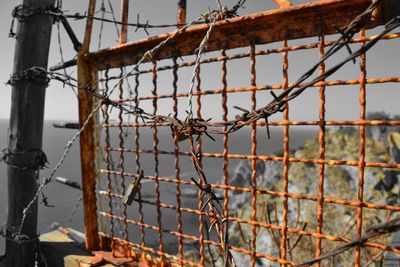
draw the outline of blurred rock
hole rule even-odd
[[[387,138],[389,147],[389,152],[392,158],[395,163],[400,163],[400,133],[396,132],[393,132],[389,133]]]
[[[377,168],[365,168],[364,179],[364,201],[379,204],[397,204],[399,197],[399,172],[387,169]],[[375,162],[400,163],[400,133],[391,132],[392,128],[385,126],[368,126],[365,150],[366,161]],[[324,183],[325,197],[355,201],[357,197],[359,174],[358,166],[325,165],[325,179]],[[326,142],[325,158],[329,159],[349,161],[358,161],[360,156],[359,141],[359,127],[338,127],[326,132],[325,142]],[[314,196],[318,195],[319,177],[319,164],[308,164],[291,162],[289,169],[289,192]],[[300,228],[307,223],[305,231],[316,231],[317,204],[313,201],[289,199],[289,208],[288,215],[289,227]],[[257,187],[261,189],[282,192],[282,162],[268,161],[257,161]],[[343,205],[324,205],[324,232],[341,235],[337,231],[348,226],[348,221],[355,217],[356,208]],[[279,225],[282,221],[282,198],[265,194],[257,196],[257,207],[259,219],[267,221],[267,217],[261,218],[261,214],[270,213],[271,223]],[[235,215],[245,219],[251,219],[251,193],[234,192],[230,192],[229,201],[231,211],[235,211]],[[245,160],[239,163],[230,182],[232,186],[251,188],[251,161]],[[270,230],[262,229],[259,234],[256,242],[258,252],[278,257],[279,247],[274,243]],[[239,247],[249,248],[247,241],[243,239],[243,235],[249,241],[252,235],[249,225],[241,224],[240,228],[236,223],[230,223],[230,241]],[[292,152],[295,158],[317,159],[319,154],[319,144],[318,135],[306,141],[304,146]],[[309,249],[311,245],[309,238],[302,238],[292,253],[293,260],[298,262],[312,256]],[[365,230],[370,225],[381,222],[382,218],[386,218],[386,211],[378,210],[364,209],[363,215]],[[238,266],[248,266],[250,262],[250,257],[233,253]],[[367,115],[369,120],[386,120],[391,118],[385,113],[378,112]],[[343,254],[335,259],[337,264],[341,265],[352,260],[351,255]],[[258,261],[256,266],[276,266],[268,262]],[[356,238],[354,231],[349,230],[345,236],[350,239]],[[324,251],[334,250],[334,244],[327,242]],[[389,243],[390,237],[385,237],[384,243]]]

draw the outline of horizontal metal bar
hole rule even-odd
[[[139,250],[142,252],[149,253],[160,256],[179,262],[180,260],[177,256],[148,247],[144,245],[142,245],[135,243],[116,237],[112,237],[108,235],[109,234],[103,232],[99,232],[99,235],[108,239],[113,240],[122,245],[127,245]],[[191,261],[182,259],[182,261],[186,266],[190,265],[191,266],[203,267],[202,265],[196,264]],[[163,266],[168,267],[178,267],[178,265],[173,263],[165,262],[163,262]],[[145,258],[146,258],[150,255],[146,255]],[[143,265],[138,265],[141,266]],[[149,265],[152,266],[154,265]]]
[[[309,164],[323,164],[333,166],[349,166],[358,167],[361,163],[358,161],[334,160],[335,159],[315,159],[293,158],[288,158],[289,162]],[[229,154],[225,156],[229,159],[245,159],[250,160],[254,159],[264,161],[283,161],[283,157],[270,156],[262,155],[253,155],[233,154]],[[120,152],[141,153],[151,154],[170,155],[175,155],[175,152],[171,151],[167,151],[157,150],[159,151],[140,149],[113,148],[112,148],[101,148],[110,151]],[[367,167],[387,168],[394,169],[400,169],[400,164],[393,164],[378,162],[364,162],[364,166]],[[200,154],[204,158],[223,158],[225,154],[215,153],[206,153],[204,152]],[[188,152],[179,152],[178,154],[181,156],[187,156],[191,158],[192,154]]]
[[[71,60],[59,63],[55,65],[50,67],[49,70],[52,71],[57,71],[63,69],[67,69],[65,68],[76,66],[77,64],[77,60],[75,59],[73,59]]]
[[[367,208],[369,209],[386,210],[398,212],[400,211],[400,206],[394,205],[374,204],[376,203],[365,202],[359,203],[361,202],[355,201],[342,199],[328,198],[324,198],[323,202],[326,203],[346,206]],[[317,197],[310,195],[294,193],[287,193],[278,191],[274,191],[262,189],[256,189],[256,193],[260,195],[269,195],[275,197],[285,197],[293,199],[307,200],[316,202],[318,199]],[[249,188],[239,187],[229,185],[219,184],[210,184],[211,188],[218,189],[227,190],[240,192],[245,193],[251,193],[253,189]],[[179,180],[172,178],[158,177],[159,181],[163,182],[172,183],[176,183],[186,185],[191,185],[196,186],[196,184],[190,181]],[[102,195],[109,195],[113,197],[121,198],[124,196],[116,194],[103,191],[98,192]],[[102,169],[101,168],[100,173],[107,174],[107,173],[117,175],[122,174],[119,172]],[[186,208],[181,208],[181,211],[191,213],[202,214],[200,211]],[[176,209],[176,207],[163,203],[159,204],[164,208]],[[131,177],[136,177],[136,174],[132,173],[123,173],[124,176]],[[154,181],[156,178],[153,176],[145,176],[145,178]],[[143,203],[147,203],[150,201],[142,200]]]
[[[82,187],[78,182],[72,181],[66,178],[62,177],[56,177],[55,180],[57,182],[68,186],[78,190],[82,190]]]
[[[324,239],[331,241],[342,242],[350,242],[350,240],[343,237],[326,234],[321,234],[317,233],[294,228],[287,228],[288,233],[291,233],[306,236],[310,236],[315,238]],[[229,217],[228,220],[232,222],[243,223],[274,230],[281,231],[283,227],[274,224],[270,224],[257,221],[245,220],[241,218],[233,217]],[[159,231],[159,227],[141,223],[133,220],[125,219],[121,217],[105,212],[100,212],[100,215],[118,220],[125,221],[129,223],[147,228],[155,231]],[[392,246],[386,246],[379,243],[373,242],[367,242],[362,245],[368,247],[375,248],[386,251],[392,251],[400,254],[400,249],[396,247]],[[175,232],[170,232],[171,235],[178,236],[192,240],[199,241],[198,237],[182,234]],[[269,255],[265,254],[257,254],[258,257],[266,258],[272,261],[279,262],[282,260]],[[230,245],[229,248],[235,251],[246,254],[250,254],[250,251],[235,247]],[[204,240],[205,244],[209,242],[214,245],[220,246],[220,243],[214,242],[210,240]],[[290,262],[285,262],[286,264],[290,264]]]
[[[144,227],[155,231],[159,231],[159,227],[141,223],[133,220],[125,219],[121,217],[108,213],[104,212],[100,212],[100,215],[117,220],[124,221],[131,224]],[[280,259],[271,256],[266,254],[257,253],[257,257],[261,258],[265,258],[273,262],[278,262],[283,264],[294,265],[294,262]],[[169,234],[174,236],[181,237],[195,241],[201,241],[198,237],[185,234],[181,234],[172,230]],[[233,246],[229,246],[229,250],[230,249],[237,252],[246,254],[250,256],[250,251],[240,248]],[[204,242],[219,247],[221,246],[221,244],[211,240],[204,240]],[[178,258],[167,253],[163,253],[164,256],[169,257],[174,260],[178,260]],[[116,240],[120,240],[131,245],[135,244],[115,237],[110,237]]]
[[[324,0],[277,10],[272,10],[217,22],[210,37],[207,47],[208,51],[214,51],[222,48],[227,49],[249,46],[252,41],[256,44],[263,44],[286,40],[318,36],[322,30],[326,34],[336,34],[338,28],[347,26],[353,19],[366,10],[372,0]],[[172,32],[116,46],[85,55],[86,59],[99,70],[135,64],[146,52],[174,34]],[[158,51],[158,55],[152,55],[158,60],[170,58],[176,56],[193,55],[208,29],[208,25],[201,25],[190,28],[179,34],[169,43]],[[383,24],[392,18],[390,12],[379,12],[380,16],[376,18],[365,27],[369,28]],[[393,0],[382,0],[381,10],[389,9],[393,5]]]
[[[393,127],[396,126],[400,126],[400,121],[393,121],[371,120],[362,121],[356,120],[351,120],[349,121],[323,121],[325,122],[317,121],[272,121],[267,124],[270,126],[283,126],[287,125],[294,126],[318,126],[322,125],[329,126],[359,126],[363,125],[368,126],[389,126]],[[125,128],[130,127],[154,127],[154,123],[122,123],[121,126]],[[120,124],[102,124],[102,128],[113,128],[120,127]],[[257,122],[257,127],[265,127],[267,123],[263,122]],[[211,128],[213,124],[218,125],[223,125],[224,122],[215,122],[209,124]],[[164,124],[157,124],[157,127],[163,126],[164,127],[170,127],[170,124],[166,123]],[[249,125],[245,127],[250,127]]]
[[[273,54],[277,54],[285,52],[293,52],[314,49],[318,48],[319,43],[312,43],[310,44],[296,45],[292,46],[276,48],[271,48],[263,50],[259,50],[255,51],[255,56],[267,56]],[[198,63],[203,64],[208,64],[218,62],[234,60],[239,59],[246,58],[250,56],[250,52],[244,52],[246,53],[241,53],[224,56],[212,57],[203,59]],[[165,65],[155,68],[157,72],[173,69],[175,67],[179,68],[190,67],[194,66],[196,63],[196,61],[187,61],[174,65]],[[378,36],[376,35],[372,35],[370,36],[365,36],[353,38],[349,43],[358,43],[367,42],[372,40]],[[400,33],[391,33],[383,36],[381,40],[390,40],[400,38]],[[132,76],[144,74],[148,73],[152,73],[153,69],[151,68],[134,72],[127,76]],[[121,78],[117,76],[114,76],[107,79],[103,78],[98,81],[114,80],[118,80]],[[324,43],[325,48],[331,46],[336,42],[334,41],[328,41]]]
[[[224,92],[229,93],[235,93],[256,91],[277,90],[284,90],[284,86],[280,84],[276,84],[274,85],[270,85],[256,86],[233,88],[225,89]],[[317,82],[309,88],[318,88],[322,86],[330,87],[344,85],[356,85],[360,84],[360,79],[356,80],[343,80],[327,81]],[[168,94],[153,96],[150,95],[146,96],[137,97],[137,101],[160,99],[166,99],[175,97],[180,98],[189,96],[189,93],[178,93],[176,94]],[[400,77],[384,77],[380,78],[370,78],[366,79],[365,83],[368,84],[398,83],[400,83]],[[199,92],[193,92],[192,96],[206,95],[210,95],[221,94],[223,90],[221,89],[215,89],[211,90],[206,90]],[[121,102],[119,103],[134,101],[135,97],[130,99],[117,99],[116,101]],[[299,88],[303,85],[301,84],[294,88]]]
[[[86,239],[85,235],[82,233],[73,229],[64,227],[59,227],[58,231],[66,235],[71,239],[77,243],[83,246],[85,245]]]
[[[58,128],[73,129],[80,129],[79,124],[78,122],[55,122],[52,124],[54,128]]]

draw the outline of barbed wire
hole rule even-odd
[[[252,112],[240,107],[234,107],[244,112],[233,120],[223,123],[215,123],[199,118],[193,118],[191,104],[189,103],[189,114],[184,121],[168,116],[150,114],[141,109],[136,102],[134,106],[110,99],[110,97],[117,85],[104,96],[92,90],[87,91],[100,100],[79,130],[68,143],[67,147],[59,161],[48,176],[44,178],[31,202],[24,209],[18,232],[12,234],[12,238],[17,242],[23,242],[29,238],[21,234],[28,212],[36,201],[47,184],[51,182],[57,170],[63,163],[73,144],[84,130],[89,122],[103,105],[110,105],[140,118],[145,122],[152,122],[154,127],[162,123],[170,124],[174,134],[179,136],[180,140],[189,139],[193,147],[193,136],[197,135],[199,137],[204,134],[212,139],[211,133],[227,133],[221,130],[210,130],[209,127],[218,127],[226,125],[230,126],[229,134],[260,119],[265,119],[268,127],[268,117],[284,110],[285,104],[299,96],[308,88],[314,84],[329,77],[347,63],[353,60],[369,50],[387,33],[400,26],[400,17],[394,18],[386,24],[382,33],[367,43],[363,47],[352,53],[344,60],[311,81],[303,84],[305,80],[312,76],[316,69],[329,58],[348,45],[352,37],[363,27],[380,1],[373,2],[368,9],[351,22],[346,28],[341,30],[341,36],[319,61],[294,84],[278,96],[271,91],[274,100],[265,106]],[[202,169],[196,166],[197,155],[193,154],[192,158],[198,175],[204,180],[205,185],[198,185],[199,190],[203,191],[203,196],[207,195],[208,199],[203,209],[208,205],[208,212],[212,226],[216,227],[221,242],[225,249],[224,254],[229,256],[228,243],[222,231],[227,231],[224,219],[223,210],[221,205],[207,186],[207,181]],[[158,50],[187,28],[203,19],[203,16],[185,25],[152,49],[146,52],[131,71],[121,75],[121,80],[126,78],[142,64],[146,59],[153,59]],[[10,84],[21,80],[41,78],[37,80],[48,82],[51,78],[66,83],[65,76],[46,71],[40,70],[31,77],[28,73],[10,78]],[[352,247],[366,242],[377,235],[398,231],[399,225],[390,224],[370,232],[364,237],[341,248],[343,252]],[[199,58],[205,49],[213,26],[217,20],[223,18],[223,14],[210,11],[209,14],[212,18],[212,22],[197,51],[198,55],[195,66],[199,65]],[[189,94],[189,102],[192,97],[194,84],[191,79],[191,89]],[[196,75],[196,68],[192,75]],[[313,259],[318,261],[323,259]],[[223,257],[229,259],[231,257]]]
[[[102,22],[111,23],[115,25],[122,25],[136,28],[135,31],[142,29],[149,35],[148,29],[179,27],[183,27],[188,24],[175,23],[167,24],[149,24],[148,20],[144,23],[140,22],[140,16],[138,12],[135,23],[129,22],[124,22],[117,20],[114,14],[111,2],[108,0],[112,15],[112,19],[108,19],[103,16],[99,17],[95,16],[90,16],[85,13],[83,14],[77,13],[69,14],[62,11],[62,6],[59,2],[55,7],[51,6],[43,8],[33,7],[29,7],[22,4],[15,7],[12,12],[12,16],[13,18],[10,26],[9,37],[16,37],[16,34],[14,30],[15,20],[21,21],[29,19],[36,15],[45,14],[53,16],[57,19],[73,19],[77,20],[88,19]],[[223,8],[219,10],[223,12],[225,18],[237,17],[239,8],[244,8],[245,0],[239,0],[231,9]],[[207,12],[202,15],[202,19],[194,22],[190,25],[200,25],[209,23],[210,12]]]
[[[297,97],[314,84],[325,79],[333,74],[348,62],[353,60],[369,50],[371,48],[386,34],[390,32],[394,29],[400,26],[398,17],[394,18],[385,25],[385,30],[379,35],[369,42],[363,47],[351,54],[345,59],[331,68],[327,70],[316,78],[309,82],[301,84],[310,77],[311,77],[321,64],[344,47],[348,47],[350,41],[356,33],[360,31],[361,29],[371,17],[373,12],[377,7],[381,0],[374,0],[371,4],[365,11],[354,19],[348,26],[343,29],[340,29],[341,36],[330,48],[319,61],[306,72],[293,84],[279,95],[278,96],[272,91],[270,91],[274,99],[268,104],[262,108],[251,112],[239,107],[236,108],[245,112],[241,116],[237,116],[235,120],[230,122],[232,126],[229,131],[230,132],[236,131],[246,125],[248,125],[262,118],[266,120],[267,128],[268,126],[268,117],[279,112],[283,112],[286,104],[287,103]],[[298,87],[298,89],[293,90]]]
[[[215,228],[221,243],[224,255],[225,266],[228,261],[233,263],[233,258],[229,251],[229,240],[225,239],[224,231],[227,231],[226,221],[222,206],[219,202],[207,180],[198,158],[200,155],[195,154],[193,135],[198,135],[199,137],[203,134],[209,135],[207,130],[209,126],[215,126],[215,123],[210,123],[206,121],[198,119],[192,117],[192,108],[191,104],[192,90],[189,91],[189,101],[188,105],[189,109],[187,118],[183,121],[169,116],[153,115],[146,112],[138,107],[138,102],[133,108],[128,104],[112,100],[104,96],[96,95],[101,99],[103,103],[119,108],[142,119],[145,124],[146,120],[152,120],[153,126],[163,123],[169,123],[172,129],[173,134],[180,140],[189,139],[194,167],[203,184],[199,184],[195,179],[192,179],[202,193],[201,198],[208,196],[205,203],[200,210],[202,211],[207,207],[207,211],[210,221],[210,229]],[[311,76],[320,65],[345,46],[348,50],[348,44],[353,37],[365,24],[366,18],[371,16],[377,5],[378,1],[374,1],[367,10],[350,23],[348,27],[341,31],[341,36],[332,47],[328,50],[323,58],[308,71],[293,85],[277,97],[272,91],[274,100],[261,109],[250,112],[240,107],[234,107],[245,112],[234,120],[224,123],[231,126],[227,133],[239,130],[243,126],[254,122],[262,118],[266,120],[268,128],[268,117],[278,112],[282,112],[286,103],[297,97],[309,87],[314,84],[328,77],[340,69],[343,65],[365,53],[377,43],[382,37],[395,28],[400,26],[399,19],[397,17],[387,23],[383,32],[363,47],[351,54],[341,62],[317,77],[310,82],[301,85],[305,80]],[[369,230],[369,235],[364,238],[348,244],[342,248],[324,257],[330,257],[338,254],[352,247],[366,242],[378,233],[382,234],[397,231],[400,226],[390,228],[389,226],[378,229],[374,227],[375,231]],[[206,46],[214,24],[217,18],[215,17],[199,47],[195,66],[192,77],[196,75],[196,69],[203,50]],[[323,259],[322,257],[308,262],[304,265],[298,266],[307,266]],[[192,78],[190,88],[194,88],[194,83]],[[293,92],[296,87],[300,87]]]
[[[91,90],[86,88],[87,91],[97,97],[102,99],[92,110],[81,127],[68,143],[66,149],[58,162],[47,177],[44,178],[35,195],[33,198],[24,209],[18,231],[12,234],[12,236],[17,242],[21,241],[24,237],[21,233],[30,209],[37,200],[43,190],[53,179],[56,172],[63,163],[70,150],[74,143],[98,111],[105,103],[116,107],[123,108],[123,105],[116,104],[116,102],[109,99],[113,91],[118,87],[118,83],[104,96],[96,93]],[[171,35],[171,36],[160,43],[152,49],[147,51],[137,63],[135,67],[129,72],[132,72],[147,59],[152,59],[154,54],[176,36],[201,19],[203,17],[199,17],[184,26]],[[48,83],[49,79],[54,79],[59,80],[63,75],[59,73],[50,72],[38,67],[31,67],[32,71],[36,71],[40,76],[44,80]],[[30,17],[41,12],[49,12],[50,8],[45,9],[46,11],[37,8],[34,10],[30,10],[31,13],[25,15],[24,17]],[[143,118],[144,111],[143,111],[137,107],[137,111],[126,110],[124,111],[134,113]],[[22,78],[16,76],[14,79],[10,79],[11,83],[26,77],[23,74]],[[120,81],[127,78],[129,73],[121,76]],[[155,116],[155,120],[162,119],[164,117]]]
[[[68,220],[68,224],[71,225],[73,218],[82,201],[83,201],[83,194],[81,193],[80,192],[79,196],[76,201],[72,209]]]
[[[376,8],[380,1],[376,0],[361,14],[354,19],[348,26],[341,30],[341,36],[330,48],[321,59],[306,72],[293,84],[287,89],[277,96],[272,90],[270,92],[274,99],[262,108],[251,111],[241,107],[236,106],[232,107],[244,113],[237,115],[235,119],[222,123],[211,122],[211,119],[207,120],[191,117],[190,112],[191,108],[190,101],[192,93],[189,93],[189,115],[183,120],[162,115],[151,115],[138,108],[138,103],[131,107],[109,99],[107,100],[102,97],[104,101],[110,101],[115,106],[121,108],[123,107],[127,113],[135,114],[141,117],[144,123],[146,119],[155,126],[162,124],[168,124],[180,129],[179,134],[182,140],[186,139],[191,135],[200,135],[205,134],[211,138],[210,133],[219,134],[223,134],[227,132],[217,129],[210,129],[210,127],[214,127],[230,126],[228,133],[236,132],[243,127],[264,118],[268,131],[268,118],[274,114],[284,111],[284,106],[289,102],[301,95],[306,89],[334,74],[349,61],[352,61],[369,50],[375,45],[387,34],[400,26],[400,17],[396,17],[389,21],[382,32],[362,47],[351,54],[346,58],[312,80],[308,82],[304,82],[314,74],[319,65],[326,61],[344,47],[348,45],[353,37],[367,22],[367,18],[371,18],[372,13]],[[202,41],[209,40],[205,37]],[[191,79],[191,88],[193,83]]]
[[[197,153],[196,154],[194,141],[192,136],[189,137],[191,152],[191,156],[194,167],[200,179],[201,184],[196,181],[193,177],[191,179],[201,192],[200,199],[207,198],[200,210],[202,213],[207,207],[207,214],[210,221],[210,225],[208,231],[210,233],[214,227],[221,244],[221,249],[223,253],[224,266],[235,266],[234,259],[232,255],[229,250],[229,241],[227,238],[228,225],[227,224],[227,219],[224,214],[224,209],[218,198],[215,194],[210,184],[209,184],[204,171],[200,162],[201,160],[201,154]],[[212,253],[210,250],[210,254]]]
[[[33,66],[24,70],[21,74],[14,73],[5,84],[13,86],[16,82],[23,81],[31,81],[39,83],[48,86],[51,80],[55,80],[61,82],[64,86],[66,85],[77,88],[77,86],[75,83],[78,81],[73,77],[65,73],[56,72],[48,71],[42,67]]]
[[[32,149],[25,151],[20,151],[12,152],[8,149],[5,149],[2,151],[3,155],[0,159],[0,162],[4,162],[4,163],[12,168],[23,170],[29,169],[37,171],[37,170],[47,168],[48,161],[45,153],[40,149]]]
[[[64,55],[62,45],[61,36],[60,25],[60,21],[58,21],[57,24],[57,38],[60,56],[61,62],[61,64],[65,64]],[[76,96],[78,96],[78,94],[76,90],[75,91],[76,86],[73,85],[72,80],[73,79],[75,79],[70,75],[68,75],[66,70],[67,69],[63,68],[63,76],[67,79],[64,81],[68,81],[68,84],[70,88],[75,95]],[[63,82],[65,87],[66,83],[64,82]]]
[[[206,33],[199,46],[197,49],[195,64],[192,75],[190,81],[189,93],[188,100],[188,114],[187,119],[192,119],[193,115],[193,105],[192,101],[193,95],[193,91],[195,84],[195,79],[198,74],[201,58],[204,52],[206,51],[208,42],[213,29],[217,20],[222,19],[224,15],[223,12],[222,7],[219,1],[220,0],[216,0],[220,8],[220,10],[218,14],[214,16],[212,22],[209,26],[209,28]]]
[[[88,117],[79,130],[67,144],[67,146],[63,154],[58,162],[47,177],[44,178],[35,195],[33,198],[24,209],[23,212],[21,222],[19,228],[17,232],[12,234],[12,236],[16,241],[20,241],[22,237],[25,237],[21,233],[27,216],[31,208],[37,200],[43,190],[52,180],[56,172],[63,163],[71,148],[76,140],[87,126],[91,119],[97,112],[101,105],[99,105],[94,109],[92,111]]]

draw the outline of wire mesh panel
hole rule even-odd
[[[399,207],[397,177],[399,166],[400,139],[397,134],[400,124],[396,108],[385,103],[394,103],[390,98],[398,97],[398,64],[385,49],[399,44],[400,34],[387,31],[398,24],[397,19],[382,27],[375,27],[391,19],[376,20],[375,24],[365,24],[377,7],[369,1],[352,2],[354,6],[345,1],[330,1],[343,9],[342,3],[347,3],[352,10],[342,16],[357,17],[352,14],[358,8],[366,10],[353,26],[337,34],[320,22],[326,14],[315,13],[318,4],[280,11],[283,19],[297,10],[315,15],[310,21],[314,34],[299,33],[288,26],[274,42],[260,41],[257,30],[235,43],[224,42],[218,35],[218,16],[205,28],[207,32],[196,47],[186,48],[175,42],[181,33],[189,38],[199,33],[189,28],[164,37],[167,46],[154,50],[152,44],[155,38],[132,44],[131,48],[121,47],[122,51],[107,51],[88,55],[98,72],[98,90],[89,92],[101,101],[101,144],[99,150],[102,160],[98,171],[101,175],[98,184],[98,212],[100,219],[100,235],[109,239],[114,256],[128,258],[136,258],[140,255],[155,255],[159,263],[186,266],[220,266],[224,264],[240,266],[307,266],[311,264],[366,266],[400,251],[389,233],[394,232]],[[143,64],[130,66],[130,55]],[[329,7],[329,1],[321,1],[320,8]],[[380,60],[389,68],[379,70]],[[140,53],[132,54],[136,47]]]

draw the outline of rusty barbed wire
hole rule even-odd
[[[368,17],[370,18],[372,13],[376,8],[380,1],[376,0],[360,15],[341,31],[341,36],[325,53],[315,65],[314,65],[306,72],[293,84],[288,87],[285,91],[278,95],[271,91],[271,94],[274,99],[264,107],[251,111],[241,107],[236,106],[232,107],[243,112],[242,115],[236,115],[235,119],[222,123],[212,123],[210,118],[207,120],[191,117],[190,107],[191,97],[193,93],[191,89],[189,93],[189,111],[188,115],[184,121],[169,116],[157,115],[151,115],[154,125],[166,123],[181,130],[177,132],[181,136],[181,140],[187,139],[189,135],[193,134],[199,136],[204,134],[213,139],[210,133],[219,134],[224,134],[225,131],[217,129],[209,129],[209,127],[221,127],[226,125],[230,126],[228,133],[236,132],[243,127],[264,118],[267,123],[269,117],[276,113],[284,111],[286,103],[294,99],[303,93],[308,88],[332,75],[347,63],[365,53],[387,34],[396,28],[400,26],[400,17],[396,17],[389,21],[382,32],[363,46],[351,54],[346,58],[315,78],[311,81],[305,82],[324,62],[348,44],[352,38],[360,29],[365,23]],[[145,112],[137,108],[138,102],[132,112],[129,106],[118,101],[113,102],[120,107],[124,106],[126,112],[134,114],[139,114],[144,121],[143,113],[149,118]],[[191,88],[194,83],[192,78],[191,83]],[[194,75],[197,68],[195,66]],[[208,40],[205,37],[203,41]],[[194,65],[198,66],[199,62]],[[211,26],[208,32],[210,33]]]
[[[358,57],[366,52],[371,48],[386,34],[390,32],[394,29],[400,26],[400,18],[394,18],[385,25],[385,28],[381,34],[364,46],[333,67],[327,70],[316,78],[309,82],[307,82],[294,91],[294,89],[310,77],[319,67],[323,63],[342,48],[345,47],[355,34],[361,29],[378,5],[380,1],[376,0],[361,14],[352,21],[346,28],[341,30],[341,36],[320,59],[320,60],[305,73],[293,84],[283,92],[277,96],[272,90],[271,93],[274,99],[274,100],[262,108],[251,112],[246,112],[239,116],[232,122],[232,126],[229,132],[236,131],[245,125],[247,125],[260,119],[267,119],[272,115],[279,112],[283,112],[287,103],[300,95],[309,87],[316,83],[324,80],[338,70],[348,62]]]
[[[172,118],[145,113],[143,110],[136,106],[133,111],[125,108],[119,103],[110,99],[111,95],[118,86],[118,83],[109,91],[107,95],[102,95],[97,93],[93,90],[85,88],[88,92],[102,100],[94,107],[79,130],[68,143],[66,149],[58,162],[47,177],[44,178],[42,183],[38,188],[37,192],[33,198],[24,209],[20,225],[18,231],[12,234],[13,238],[19,243],[23,237],[21,233],[23,227],[29,210],[38,198],[43,189],[51,182],[56,172],[63,163],[76,139],[80,136],[93,117],[103,105],[110,105],[121,108],[126,111],[141,117],[144,122],[145,116],[149,116],[154,119],[154,126],[159,121],[167,119],[168,120]],[[121,77],[120,80],[126,79],[129,75],[129,74],[138,69],[138,68],[147,58],[152,59],[154,54],[162,47],[168,43],[173,38],[201,19],[201,17],[192,21],[181,28],[169,37],[152,49],[147,51],[132,70]],[[54,73],[37,67],[32,67],[30,72],[25,73],[21,76],[17,76],[10,80],[11,82],[33,77],[34,78],[40,77],[40,81],[48,82],[49,78],[57,80],[58,76]],[[190,125],[195,134],[197,128],[203,130],[197,130],[198,136],[205,132],[204,127],[198,123],[201,120],[197,119],[183,124],[176,120],[174,122],[179,125],[181,130],[186,130]],[[47,12],[54,7],[48,7],[45,11],[37,9],[29,11],[33,13],[26,14],[27,18],[42,12]],[[14,18],[21,17],[22,20],[23,15],[15,15]],[[32,77],[26,75],[30,75],[33,73]],[[23,4],[20,8],[24,8]]]
[[[227,218],[225,215],[224,208],[215,194],[210,184],[209,184],[200,162],[201,158],[200,154],[196,153],[194,141],[192,136],[190,136],[191,157],[193,162],[193,165],[202,183],[203,184],[198,183],[192,176],[191,181],[198,187],[201,192],[200,197],[202,200],[206,195],[206,200],[200,210],[202,213],[207,207],[207,214],[210,221],[210,225],[208,231],[209,233],[214,227],[220,241],[220,245],[222,252],[224,262],[224,266],[236,266],[232,255],[229,250],[229,242],[227,232]]]
[[[103,104],[110,105],[121,109],[129,114],[133,114],[145,121],[152,122],[154,126],[164,123],[168,123],[175,131],[176,136],[178,136],[180,141],[187,139],[191,139],[194,134],[199,137],[204,134],[213,139],[208,133],[229,133],[238,130],[244,126],[253,123],[262,118],[266,119],[273,114],[282,111],[282,108],[287,102],[301,94],[307,87],[301,87],[296,91],[289,95],[290,92],[282,97],[273,95],[275,100],[262,109],[250,112],[242,108],[238,108],[245,112],[239,117],[232,121],[228,122],[231,127],[229,131],[210,130],[209,126],[220,127],[214,123],[212,125],[210,121],[197,118],[192,118],[181,121],[173,117],[146,113],[145,111],[139,108],[138,102],[133,106],[124,104],[119,101],[111,100],[110,97],[111,94],[101,95],[93,91],[89,93],[102,100],[98,107],[94,109],[88,120],[92,117]],[[215,227],[219,231],[218,227],[224,226],[222,221],[224,217],[218,217],[218,213],[213,210],[208,206],[211,225]],[[357,51],[351,54],[346,62],[331,73],[332,74],[349,61],[353,60],[361,54],[365,52],[381,39],[380,38],[373,43],[369,48],[364,51]],[[204,193],[203,195],[208,197],[208,201],[207,205],[214,200],[210,196],[206,184],[198,188]],[[343,43],[349,42],[352,37],[347,36],[352,32],[342,31]],[[399,18],[395,18],[392,25],[388,24],[391,27],[399,27]],[[361,16],[358,21],[362,21],[354,24],[354,27],[362,27],[361,23],[366,17]],[[153,53],[147,54],[144,55],[152,57]],[[272,113],[267,113],[264,111],[276,111]],[[267,109],[271,104],[273,109]],[[345,44],[341,47],[348,47]],[[227,245],[223,239],[224,245]],[[385,31],[390,28],[386,27]],[[287,100],[283,100],[286,96]],[[280,107],[275,110],[275,107]],[[319,66],[321,62],[316,65]],[[323,77],[321,80],[327,78]],[[294,85],[292,89],[296,87]],[[226,230],[226,225],[224,229]]]

